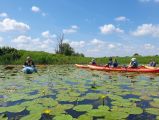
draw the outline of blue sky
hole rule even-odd
[[[8,0],[0,0],[0,46],[10,46],[19,49],[42,51],[53,53],[56,48],[57,44],[57,35],[64,33],[65,37],[64,41],[69,43],[77,52],[83,53],[87,56],[97,57],[110,56],[124,56],[133,55],[134,53],[138,53],[142,55],[154,55],[158,54],[159,50],[159,13],[158,15],[159,7],[159,0],[44,0],[26,0],[28,1],[16,0],[12,1]]]

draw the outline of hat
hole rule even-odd
[[[92,61],[95,61],[95,59],[92,59]]]
[[[32,57],[28,56],[27,59],[30,59]]]
[[[131,61],[135,61],[136,59],[137,58],[132,58]]]

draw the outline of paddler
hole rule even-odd
[[[132,58],[130,63],[129,66],[129,67],[133,68],[137,68],[138,67],[138,63],[136,59],[137,58]]]

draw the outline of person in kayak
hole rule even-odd
[[[138,63],[136,59],[137,58],[132,58],[130,63],[129,66],[131,68],[137,68],[138,67]]]
[[[96,63],[95,59],[92,59],[90,63],[92,65],[96,65]]]
[[[35,67],[35,65],[31,57],[29,56],[28,55],[27,59],[24,64],[25,67]]]
[[[113,63],[113,67],[118,67],[118,63],[116,58],[114,58]]]
[[[108,62],[106,66],[109,67],[113,67],[113,61],[112,57],[110,57]]]
[[[151,59],[150,63],[149,64],[150,67],[156,67],[156,63],[155,60]]]

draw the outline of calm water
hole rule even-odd
[[[94,71],[82,69],[77,68],[72,65],[58,65],[54,66],[38,66],[38,73],[31,74],[27,75],[21,72],[21,66],[14,66],[13,68],[9,68],[5,66],[0,66],[0,120],[39,120],[37,119],[44,120],[122,120],[159,120],[159,74],[149,74],[129,73],[107,72]]]

